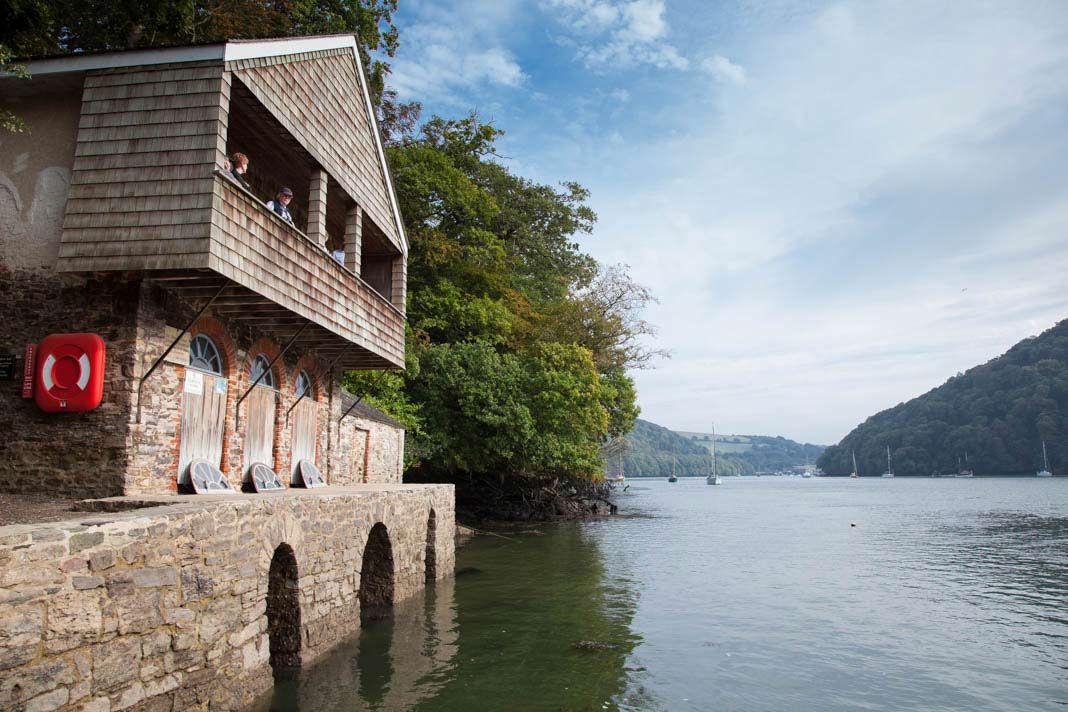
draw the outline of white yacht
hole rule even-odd
[[[1049,468],[1046,447],[1045,440],[1042,441],[1043,459],[1043,470],[1036,472],[1036,477],[1053,477],[1052,473]]]
[[[889,446],[887,446],[887,455],[888,467],[886,472],[881,475],[882,478],[891,478],[895,477],[892,466],[891,454]]]
[[[712,469],[710,474],[706,478],[706,484],[711,485],[721,485],[722,483],[721,479],[718,474],[716,448],[716,440],[714,424],[712,426],[712,448],[711,452],[712,456]]]

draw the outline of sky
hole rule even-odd
[[[1062,0],[950,1],[649,0],[402,0],[396,21],[401,33],[391,83],[403,99],[423,102],[425,114],[459,117],[473,110],[506,132],[500,148],[511,171],[544,183],[575,180],[590,189],[599,224],[580,246],[604,264],[621,263],[659,299],[645,313],[671,357],[635,374],[643,418],[677,430],[776,435],[823,444],[834,443],[870,415],[932,389],[951,377],[1068,318],[1068,3]]]

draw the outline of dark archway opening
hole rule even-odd
[[[298,569],[295,555],[291,546],[283,543],[276,548],[270,565],[267,598],[267,609],[270,657],[270,663],[276,674],[283,671],[298,668],[301,663],[301,613],[299,599]]]
[[[436,514],[432,508],[428,515],[425,558],[425,583],[430,584],[436,580]]]
[[[376,523],[370,532],[364,550],[361,571],[360,586],[358,595],[362,622],[386,617],[392,608],[394,597],[394,564],[391,544],[388,533],[383,523]]]

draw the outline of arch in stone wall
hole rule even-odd
[[[385,525],[379,521],[372,528],[368,536],[364,549],[361,570],[358,597],[360,604],[361,620],[365,621],[386,617],[393,605],[394,600],[395,578],[394,560],[391,541]]]
[[[282,543],[275,550],[270,564],[266,610],[268,621],[270,663],[275,673],[285,670],[299,667],[301,663],[301,612],[299,598],[299,575],[296,556],[290,544]]]
[[[437,576],[436,545],[436,512],[432,507],[429,511],[427,523],[426,548],[425,553],[425,583],[429,584],[435,581]]]

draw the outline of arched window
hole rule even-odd
[[[299,372],[295,382],[294,394],[298,397],[304,396],[309,399],[313,399],[312,381],[306,370],[301,369]]]
[[[271,388],[276,387],[273,371],[269,368],[270,364],[269,360],[262,354],[255,356],[250,370],[249,379],[250,383],[256,383],[262,374],[265,374],[258,384],[264,386]]]
[[[222,376],[222,361],[217,346],[211,338],[203,334],[198,334],[190,341],[188,365],[193,368]]]

